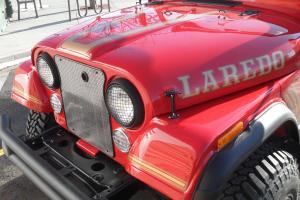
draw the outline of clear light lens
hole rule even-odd
[[[107,103],[110,111],[113,116],[121,125],[128,126],[131,124],[134,119],[134,106],[128,94],[121,88],[117,86],[113,86],[108,89],[107,96]]]
[[[130,149],[131,145],[129,139],[122,129],[116,129],[113,133],[113,140],[115,144],[121,152],[126,153],[128,153]]]
[[[52,87],[54,84],[54,77],[51,70],[49,65],[48,64],[43,58],[39,58],[37,61],[37,67],[39,74],[41,78],[47,86]]]
[[[52,96],[51,94],[50,102],[53,109],[55,113],[60,113],[62,109],[62,105],[60,99],[56,96],[58,95],[53,94]]]

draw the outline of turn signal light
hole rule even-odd
[[[217,146],[218,150],[221,150],[223,148],[234,139],[244,130],[244,123],[242,122],[238,122],[237,124],[220,138],[218,139]]]
[[[62,111],[62,104],[59,98],[56,94],[52,94],[50,98],[50,102],[54,112],[58,114]]]
[[[124,153],[128,153],[130,149],[131,145],[131,144],[128,137],[125,132],[121,129],[116,129],[113,133],[113,140],[115,144],[120,151]]]

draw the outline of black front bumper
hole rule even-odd
[[[0,116],[0,136],[2,140],[2,146],[7,157],[23,171],[25,175],[29,177],[38,187],[52,199],[88,200],[89,199],[110,199],[120,191],[136,182],[132,177],[128,175],[120,165],[104,155],[101,155],[96,158],[90,158],[75,148],[76,137],[64,131],[58,127],[51,130],[41,138],[29,141],[27,141],[21,137],[17,137],[10,128],[10,119],[7,115]]]

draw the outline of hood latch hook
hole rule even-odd
[[[166,97],[170,97],[171,112],[169,116],[169,119],[177,119],[179,116],[178,112],[177,114],[176,111],[176,106],[175,99],[176,95],[180,94],[180,92],[174,89],[171,89],[167,91],[166,90],[165,95]]]

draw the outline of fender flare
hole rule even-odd
[[[217,199],[223,183],[227,181],[230,176],[238,167],[242,163],[274,133],[280,126],[288,122],[291,123],[297,127],[297,135],[299,139],[298,123],[295,116],[289,108],[283,103],[278,102],[271,105],[261,113],[249,124],[248,128],[226,147],[222,150],[214,155],[207,165],[201,177],[194,194],[194,200],[206,200]]]
[[[29,109],[34,110],[38,112],[52,112],[52,108],[50,104],[50,101],[44,86],[39,77],[38,72],[34,68],[30,59],[29,61],[24,62],[16,69],[13,80],[13,84],[11,96],[12,99]]]

